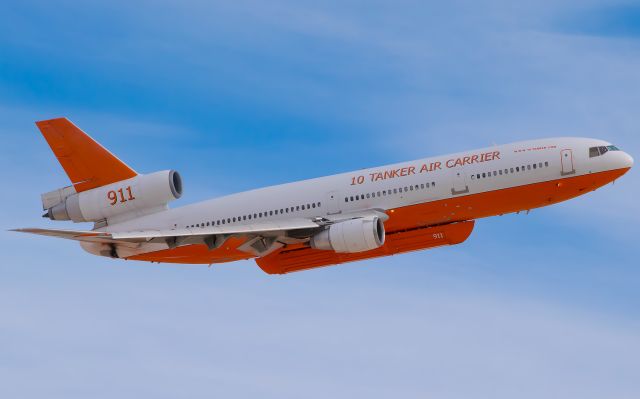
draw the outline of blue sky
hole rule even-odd
[[[564,135],[607,139],[640,158],[640,4],[629,2],[543,0],[529,4],[508,1],[390,2],[233,1],[71,2],[26,1],[3,4],[0,20],[0,175],[7,188],[1,200],[0,303],[0,396],[29,398],[140,397],[322,398],[331,397],[537,398],[541,397],[632,398],[640,393],[640,274],[637,250],[640,187],[635,169],[616,183],[584,197],[525,215],[511,215],[479,221],[471,238],[462,245],[279,277],[264,275],[251,261],[207,267],[152,265],[89,256],[72,243],[5,232],[8,228],[53,225],[40,218],[39,194],[69,183],[32,122],[66,115],[141,173],[175,167],[184,176],[185,194],[175,206],[255,187],[516,140]]]

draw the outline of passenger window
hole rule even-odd
[[[482,174],[482,178],[486,178],[486,173],[483,172]]]
[[[350,201],[354,201],[354,197],[352,195],[350,198]]]
[[[536,169],[537,168],[537,164],[533,164],[533,169]]]
[[[366,195],[367,200],[369,197],[370,199],[370,195],[368,192]]]
[[[549,162],[547,160],[545,163],[545,167],[548,167],[549,166]]]
[[[510,168],[510,172],[513,173],[514,173],[514,168]]]
[[[497,172],[495,171],[493,171],[493,176],[497,176]]]

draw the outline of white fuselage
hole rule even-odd
[[[578,138],[551,138],[496,146],[477,150],[366,169],[242,192],[113,224],[100,229],[111,232],[136,230],[197,229],[212,225],[240,225],[298,217],[307,218],[323,217],[330,219],[334,215],[371,209],[389,210],[422,203],[498,190],[552,180],[630,167],[633,161],[629,155],[621,151],[613,151],[598,157],[589,157],[589,147],[611,145],[601,140]]]

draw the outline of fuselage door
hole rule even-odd
[[[466,179],[466,175],[462,167],[457,167],[451,170],[453,174],[452,179],[452,187],[451,191],[452,195],[456,195],[465,194],[469,192],[469,188]]]
[[[340,204],[340,200],[339,202],[340,196],[339,191],[332,191],[327,193],[326,197],[327,209],[327,214],[337,214],[341,213]]]
[[[563,176],[575,174],[575,170],[573,160],[573,155],[571,149],[565,149],[561,151],[561,165],[562,169],[561,174]]]

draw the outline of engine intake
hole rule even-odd
[[[377,216],[366,218],[361,218],[344,221],[334,224],[311,238],[310,243],[312,248],[323,250],[332,250],[338,253],[353,253],[362,252],[375,249],[383,245],[385,240],[385,233],[383,221]]]
[[[71,187],[58,190],[43,195],[43,208],[48,211],[42,216],[54,220],[71,220],[75,222],[94,222],[127,214],[138,216],[165,209],[168,203],[182,196],[182,181],[178,172],[171,170],[152,173],[147,175],[137,175],[136,177],[78,193]]]

